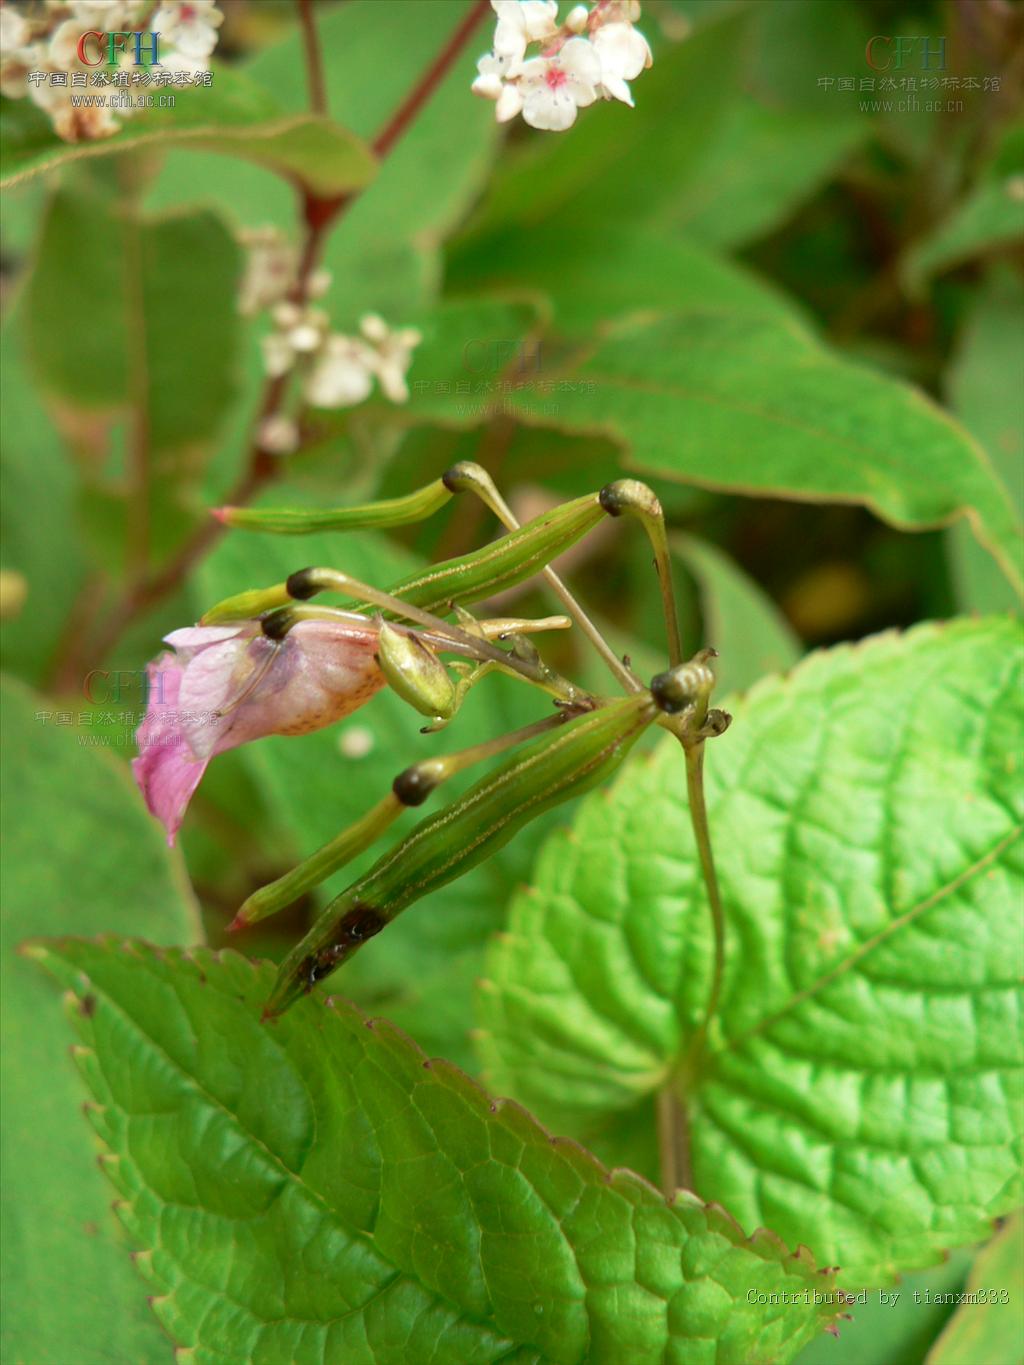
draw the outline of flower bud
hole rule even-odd
[[[446,717],[451,715],[455,700],[455,686],[447,670],[434,653],[414,634],[401,631],[383,621],[379,631],[377,659],[386,681],[397,694],[421,714],[431,717]]]
[[[590,16],[590,12],[585,4],[578,4],[568,14],[565,21],[566,27],[573,33],[578,35],[583,33],[586,28]]]

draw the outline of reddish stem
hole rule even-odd
[[[297,0],[309,89],[309,101],[312,112],[325,118],[328,113],[328,107],[321,50],[315,21],[313,17],[313,0]]]
[[[158,573],[129,587],[107,616],[93,640],[87,655],[100,663],[129,624],[166,595],[173,591],[223,534],[225,526],[214,517],[203,523]],[[475,27],[489,10],[489,0],[474,0],[472,7],[372,144],[376,157],[384,159],[427,102],[453,64]],[[260,448],[259,431],[264,421],[278,411],[287,389],[288,375],[268,379],[255,418],[246,469],[236,485],[225,496],[224,503],[239,506],[247,504],[263,486],[277,476],[281,462]],[[303,303],[328,229],[355,198],[351,193],[325,198],[300,190],[306,233],[292,300]],[[309,78],[311,105],[316,113],[327,112],[321,56],[312,11],[312,0],[298,0]],[[58,682],[73,685],[77,660],[67,660]]]
[[[373,142],[373,150],[379,158],[385,157],[433,93],[459,55],[468,38],[490,8],[489,0],[475,0],[474,4],[424,75]]]

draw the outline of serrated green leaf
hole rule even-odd
[[[639,1177],[608,1172],[580,1147],[552,1138],[517,1106],[495,1102],[447,1062],[431,1062],[390,1025],[369,1022],[341,1000],[308,1000],[273,1027],[259,1021],[272,973],[233,955],[160,953],[138,943],[64,941],[33,950],[88,1009],[70,1012],[83,1042],[78,1061],[98,1104],[90,1115],[110,1155],[104,1165],[126,1202],[122,1218],[144,1251],[137,1264],[157,1292],[154,1311],[198,1365],[290,1362],[335,1365],[551,1361],[612,1365],[685,1360],[690,1365],[786,1361],[835,1311],[812,1298],[829,1290],[806,1254],[792,1255],[769,1234],[747,1241],[728,1217],[684,1195],[671,1206]],[[793,1291],[796,1302],[760,1305],[752,1300],[775,1291]]]
[[[0,185],[12,185],[67,163],[140,149],[185,146],[254,161],[283,177],[325,197],[361,188],[372,179],[375,163],[371,153],[355,135],[326,119],[305,115],[287,115],[264,89],[238,72],[219,66],[209,89],[174,89],[174,108],[135,111],[116,134],[90,142],[68,143],[57,136],[47,115],[29,100],[0,99],[0,141],[4,169]]]
[[[978,1256],[967,1281],[962,1302],[956,1294],[951,1301],[961,1304],[927,1356],[927,1365],[977,1365],[981,1362],[1003,1362],[1007,1365],[1023,1365],[1024,1348],[1019,1327],[1018,1297],[1024,1277],[1024,1216],[1017,1212]]]
[[[972,1250],[965,1248],[953,1252],[940,1264],[901,1278],[897,1288],[862,1291],[848,1308],[854,1321],[843,1325],[839,1339],[824,1337],[811,1341],[800,1353],[794,1365],[896,1365],[923,1365],[929,1348],[951,1312],[947,1298],[961,1289],[972,1260]]]
[[[545,365],[502,401],[503,409],[526,420],[619,439],[630,469],[722,491],[814,501],[860,502],[897,527],[920,530],[966,516],[981,541],[994,553],[1010,581],[1024,592],[1021,529],[1005,491],[984,454],[970,436],[917,389],[834,357],[798,326],[771,318],[719,313],[710,310],[629,323],[610,329],[592,346],[565,356],[545,353]],[[467,422],[482,416],[446,394],[415,394],[410,410]]]
[[[3,751],[3,821],[6,846],[2,905],[3,1125],[3,1356],[37,1365],[136,1365],[170,1362],[170,1346],[152,1319],[111,1215],[109,1194],[95,1166],[95,1146],[72,1121],[81,1096],[50,990],[17,949],[31,935],[137,931],[157,941],[195,941],[199,923],[178,862],[143,810],[124,767],[100,747],[91,747],[58,718],[63,708],[7,680],[2,687]]]
[[[489,1077],[557,1126],[581,1137],[678,1083],[688,1116],[692,1189],[723,1204],[748,1228],[764,1222],[842,1269],[845,1284],[876,1284],[984,1235],[990,1217],[1014,1207],[1019,1176],[1021,1039],[1018,1029],[1021,871],[1021,634],[1018,621],[996,618],[929,626],[813,655],[784,680],[768,679],[734,706],[734,726],[708,749],[708,804],[729,932],[724,996],[706,1051],[675,1080],[704,1009],[709,982],[710,918],[695,861],[679,747],[667,742],[651,764],[632,764],[608,797],[586,801],[570,839],[550,841],[537,865],[534,888],[513,902],[509,930],[488,955],[491,981],[479,994],[482,1055]]]

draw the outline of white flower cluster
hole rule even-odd
[[[239,310],[251,316],[268,308],[275,329],[261,339],[265,371],[273,379],[299,369],[302,375],[302,393],[306,402],[318,408],[342,408],[357,405],[371,394],[375,380],[386,398],[398,404],[407,401],[409,393],[406,377],[422,333],[412,328],[392,329],[378,314],[368,313],[360,319],[358,336],[331,331],[328,314],[311,302],[323,296],[330,284],[329,271],[315,270],[306,282],[304,304],[293,300],[298,276],[298,253],[285,235],[272,227],[244,231],[240,236],[249,253],[239,295]],[[291,418],[279,413],[265,420],[259,435],[261,447],[274,455],[291,453],[299,443],[298,425]]]
[[[577,110],[602,98],[614,98],[634,107],[629,82],[653,63],[647,40],[633,27],[640,14],[639,0],[597,0],[592,5],[577,4],[559,24],[557,0],[490,0],[497,17],[492,53],[480,58],[473,93],[496,102],[496,119],[504,123],[521,113],[525,122],[536,129],[559,131],[569,128],[576,120]],[[539,53],[527,59],[526,53],[531,43],[540,45]]]
[[[0,5],[0,93],[10,98],[28,97],[47,112],[59,137],[71,142],[92,140],[110,135],[120,128],[119,119],[130,115],[133,107],[120,101],[115,108],[107,101],[74,104],[70,75],[98,69],[79,60],[77,45],[85,32],[129,33],[144,23],[146,46],[150,31],[159,34],[159,69],[171,72],[199,73],[216,46],[223,17],[214,0],[166,0],[154,11],[150,0],[47,0],[43,6],[36,4],[25,10],[16,9],[9,1]],[[134,52],[124,53],[119,70],[134,60]],[[28,81],[32,72],[43,72],[44,80]],[[51,77],[64,78],[58,85]]]

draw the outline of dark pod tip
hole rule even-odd
[[[319,586],[316,580],[316,568],[308,567],[291,574],[286,581],[286,589],[290,597],[297,600],[307,600],[315,596],[319,590]]]
[[[450,466],[441,476],[441,481],[450,493],[455,493],[461,492],[476,486],[479,482],[480,467],[473,462],[461,461]]]
[[[273,641],[281,641],[286,637],[291,628],[295,624],[293,614],[287,607],[283,609],[276,609],[265,614],[260,619],[260,625],[262,633],[265,637]]]
[[[613,483],[605,486],[601,489],[598,496],[601,507],[609,516],[616,517],[621,515],[624,509],[622,499],[619,492],[617,484]]]
[[[660,710],[669,714],[677,712],[685,708],[688,703],[688,699],[683,698],[680,694],[677,681],[671,670],[659,674],[652,678],[650,685],[650,691]]]
[[[609,516],[618,517],[624,514],[631,513],[646,517],[661,517],[662,511],[660,503],[653,491],[645,485],[633,479],[620,479],[606,485],[599,492],[598,499],[602,508]]]
[[[407,807],[419,806],[426,800],[437,785],[437,777],[427,771],[423,765],[417,764],[406,769],[395,778],[393,784],[393,792],[400,802]]]

